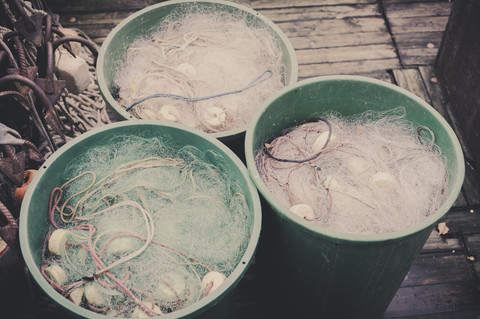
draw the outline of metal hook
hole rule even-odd
[[[61,124],[51,103],[49,99],[45,93],[36,83],[25,77],[19,75],[9,74],[11,75],[6,75],[0,78],[0,86],[8,82],[19,82],[31,88],[39,99],[43,105],[46,111],[45,116],[45,120],[54,130],[57,133],[65,140],[65,136],[62,130]]]

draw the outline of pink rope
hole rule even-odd
[[[151,309],[154,309],[155,303],[153,296],[149,293],[145,291],[134,288],[131,288],[131,290],[139,294],[143,295],[147,297],[151,305]]]
[[[129,289],[118,279],[109,271],[105,271],[104,274],[110,278],[117,286],[122,292],[130,298],[146,313],[150,316],[154,316],[156,314],[143,305],[135,296],[131,290]],[[87,224],[83,226],[87,226],[89,230],[88,243],[88,247],[92,257],[95,262],[97,267],[97,271],[103,268],[106,268],[106,266],[100,258],[95,252],[93,245],[93,236],[96,231],[93,225]]]
[[[49,218],[53,226],[57,229],[59,228],[54,219],[55,208],[56,209],[57,208],[63,194],[63,190],[59,187],[55,187],[52,191],[50,196],[49,205]],[[58,196],[54,199],[53,199],[56,192],[59,192]]]
[[[100,308],[101,307],[96,307],[92,305],[89,303],[87,303],[87,306],[89,309],[98,313],[107,313],[105,312],[109,310],[109,307],[107,306]]]

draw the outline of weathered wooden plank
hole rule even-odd
[[[398,290],[384,317],[389,318],[417,315],[430,314],[438,314],[469,311],[480,311],[480,292],[477,288],[474,280],[454,283],[429,285],[412,287],[403,287]]]
[[[273,9],[263,10],[259,11],[272,21],[277,22],[307,21],[311,20],[330,19],[342,19],[346,18],[375,16],[379,17],[381,16],[376,5],[363,5],[359,8],[352,5],[350,6],[313,7],[306,10],[303,8],[289,8],[281,10]],[[138,11],[138,7],[134,10],[127,10],[108,12],[97,11],[93,12],[66,12],[61,15],[61,21],[62,25],[67,25],[72,24],[71,18],[75,19],[74,23],[79,25],[90,24],[98,24],[100,21],[102,24],[111,23],[118,24],[121,20]]]
[[[392,45],[384,44],[377,45],[371,45],[348,47],[343,47],[323,49],[312,49],[298,50],[296,53],[299,64],[329,63],[330,62],[356,61],[363,60],[374,60],[396,58],[396,54]]]
[[[330,5],[357,4],[371,4],[376,3],[376,0],[323,0],[320,2],[317,0],[295,0],[294,2],[281,0],[236,0],[235,2],[243,4],[255,9],[277,8],[300,7],[309,7],[317,5],[327,6]]]
[[[477,278],[480,278],[480,234],[473,234],[471,235],[465,236],[465,244],[467,252],[466,256],[469,263],[471,263],[476,274]]]
[[[397,47],[402,60],[405,66],[420,65],[432,65],[434,62],[440,46],[443,32],[419,32],[417,33],[403,33],[395,34],[394,36]]]
[[[473,257],[470,261],[474,262],[478,262],[480,259],[480,234],[473,234],[471,235],[465,236],[465,244],[467,252],[467,257]]]
[[[351,33],[343,34],[340,36],[336,34],[329,34],[316,36],[306,37],[295,36],[289,37],[289,39],[295,49],[312,49],[338,47],[355,46],[378,44],[392,44],[390,36],[387,32],[358,32],[356,33]]]
[[[443,32],[438,31],[434,32],[428,32],[406,33],[398,33],[393,35],[397,45],[404,47],[421,48],[429,48],[433,47],[438,49],[440,46],[442,40]]]
[[[382,70],[370,72],[364,72],[356,74],[359,75],[363,76],[380,80],[393,84],[393,80],[391,74],[385,69]]]
[[[462,249],[460,241],[457,237],[453,238],[449,238],[439,235],[438,230],[434,229],[429,237],[427,241],[422,249],[421,254],[442,251],[454,251],[452,250],[458,251]]]
[[[412,67],[422,65],[433,65],[435,61],[437,50],[436,48],[431,49],[427,48],[407,48],[398,46],[398,50],[404,67]]]
[[[298,21],[306,21],[318,19],[340,19],[358,17],[380,17],[381,14],[376,4],[359,4],[353,5],[321,6],[315,6],[307,8],[301,7],[285,8],[281,10],[277,9],[260,9],[258,11],[270,19],[275,22]]]
[[[467,235],[480,233],[480,212],[476,211],[471,212],[467,210],[462,211],[452,211],[447,214],[442,220],[442,221],[446,222],[447,227],[449,227],[449,235],[462,234]]]
[[[106,37],[107,36],[100,36],[102,37],[98,37],[92,38],[92,41],[98,45],[101,46],[104,41],[105,41]]]
[[[337,19],[290,22],[278,22],[277,25],[285,32],[287,36],[301,36],[308,37],[317,35],[338,34],[361,32],[386,32],[384,20],[380,18],[370,17],[365,18],[352,18],[336,20]]]
[[[430,99],[427,92],[420,73],[417,69],[394,69],[393,74],[397,85],[413,93],[430,104]]]
[[[60,23],[65,27],[74,26],[82,29],[86,25],[92,25],[105,24],[116,25],[126,18],[137,11],[131,11],[124,11],[109,12],[87,13],[66,13],[60,16]]]
[[[382,72],[382,76],[388,77],[385,70],[389,69],[399,67],[398,59],[392,58],[391,59],[371,60],[330,63],[309,64],[305,65],[299,65],[299,77],[303,78],[307,78],[316,76],[338,74],[352,74],[363,75],[376,72]]]
[[[89,0],[71,0],[67,1],[61,0],[46,0],[47,5],[53,12],[61,14],[68,13],[76,13],[99,12],[108,12],[129,11],[140,10],[148,5],[153,1],[143,0],[111,0],[107,1]]]
[[[480,318],[480,311],[478,310],[474,310],[472,311],[458,311],[445,313],[445,312],[440,314],[438,313],[418,315],[413,315],[397,317],[386,316],[385,318],[389,318],[391,319],[395,318],[408,319],[476,319]]]
[[[466,261],[463,252],[453,250],[454,252],[443,254],[420,254],[415,260],[405,279],[402,283],[401,287],[409,287],[439,284],[443,284],[474,280],[470,265]]]
[[[450,2],[453,0],[382,0],[382,1],[385,5],[399,3],[414,3],[421,2],[425,3],[442,2]]]
[[[416,1],[418,2],[404,3],[386,3],[384,6],[387,16],[390,19],[396,18],[417,17],[444,16],[449,16],[452,6],[451,2],[446,2],[442,1],[438,2],[430,2],[428,3]]]
[[[448,16],[437,16],[435,17],[427,17],[420,19],[417,17],[411,17],[401,18],[389,19],[391,28],[393,34],[402,33],[428,32],[444,31],[448,20]]]

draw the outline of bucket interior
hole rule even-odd
[[[224,161],[225,165],[238,181],[244,194],[252,223],[249,227],[250,240],[244,254],[239,263],[224,283],[213,293],[184,308],[162,316],[162,318],[190,318],[202,313],[217,303],[234,288],[245,272],[253,257],[259,236],[261,219],[260,204],[257,192],[248,177],[248,173],[242,162],[227,148],[217,140],[198,131],[189,129],[173,123],[161,124],[157,121],[127,121],[108,125],[91,131],[71,141],[54,153],[39,169],[27,192],[22,205],[20,223],[20,241],[22,253],[28,268],[36,282],[45,293],[54,301],[69,312],[84,318],[107,318],[104,316],[88,310],[74,304],[52,288],[42,275],[40,271],[42,246],[49,228],[48,208],[50,195],[53,188],[63,184],[66,178],[65,174],[67,167],[72,160],[88,150],[92,147],[102,145],[110,145],[112,138],[119,135],[127,135],[145,138],[151,138],[155,137],[166,138],[174,142],[173,148],[179,148],[189,145],[193,145],[202,151],[213,150],[220,154]]]
[[[173,12],[181,13],[188,9],[188,5],[193,3],[200,8],[234,14],[246,15],[246,21],[249,26],[267,28],[278,42],[283,55],[283,62],[285,66],[283,81],[285,85],[296,82],[298,77],[298,66],[296,56],[293,48],[285,34],[271,21],[259,13],[241,5],[225,1],[169,1],[151,6],[139,11],[126,19],[113,29],[104,42],[99,53],[97,68],[97,74],[100,91],[108,106],[113,109],[120,119],[124,120],[135,118],[125,110],[114,98],[112,94],[113,80],[118,66],[131,43],[140,37],[148,37],[154,30],[160,20]],[[244,127],[211,134],[220,139],[231,140],[245,132]]]
[[[399,87],[382,81],[360,76],[327,76],[304,80],[283,89],[269,98],[255,114],[247,130],[245,142],[246,161],[251,175],[259,191],[277,213],[287,220],[300,224],[314,233],[321,233],[327,236],[341,240],[357,240],[374,241],[398,238],[428,227],[443,216],[450,208],[457,198],[463,183],[464,173],[464,162],[462,150],[455,133],[441,115],[425,102],[413,94]],[[333,111],[346,117],[362,113],[369,110],[378,111],[389,110],[401,106],[405,108],[407,120],[417,125],[427,126],[435,133],[435,142],[441,149],[447,159],[447,165],[449,180],[449,193],[447,199],[438,211],[428,217],[418,224],[395,232],[380,234],[348,234],[330,230],[297,218],[293,219],[287,207],[279,203],[270,192],[262,180],[255,166],[254,158],[257,152],[266,140],[277,135],[284,129],[297,125],[304,120],[322,116],[322,113]]]

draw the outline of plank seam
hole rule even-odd
[[[404,68],[404,64],[401,57],[396,41],[395,37],[393,34],[390,22],[387,15],[386,11],[384,7],[383,0],[377,0],[377,4],[379,8],[379,10],[383,18],[387,31],[389,34],[395,50],[397,57],[402,68]]]

